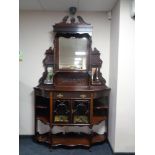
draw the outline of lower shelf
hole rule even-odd
[[[63,133],[55,134],[51,135],[51,139],[49,133],[44,133],[46,134],[40,134],[36,136],[35,135],[35,140],[38,142],[50,144],[52,146],[67,146],[71,147],[76,146],[82,146],[89,147],[94,144],[97,143],[102,142],[106,139],[106,135],[101,135],[95,134],[95,133],[91,135],[89,134],[77,134],[73,133],[61,134]]]
[[[93,116],[92,122],[94,123],[92,124],[98,124],[103,121],[106,120],[107,120],[107,116]]]
[[[45,124],[50,124],[50,121],[48,117],[43,116],[39,116],[35,118],[37,118],[37,120],[39,120]]]

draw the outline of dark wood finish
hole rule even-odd
[[[53,116],[52,111],[53,113],[53,93],[51,91],[50,96],[50,126],[52,129],[52,124]]]
[[[76,33],[74,32],[81,33],[92,33],[92,28],[91,24],[86,23],[81,16],[77,16],[77,20],[79,21],[75,22],[75,18],[74,17],[70,18],[69,17],[70,16],[65,16],[62,21],[63,22],[58,23],[53,26],[53,31],[57,33]],[[69,20],[70,19],[70,22]]]
[[[36,119],[39,120],[45,124],[50,124],[50,121],[48,117],[38,116],[37,115]]]
[[[91,93],[90,108],[90,123],[93,124],[93,120],[92,122],[93,118],[93,93]]]
[[[88,86],[89,84],[89,77],[87,73],[80,73],[82,72],[75,73],[71,72],[73,73],[69,72],[65,73],[66,72],[59,72],[61,73],[57,73],[55,76],[55,86],[74,86],[72,85],[81,86]]]
[[[53,140],[52,141],[52,146],[56,147],[59,146],[63,145],[64,146],[74,147],[75,146],[82,146],[89,147],[94,144],[102,142],[106,139],[106,135],[105,134],[103,135],[99,135],[94,133],[91,137],[92,137],[92,138],[90,143],[89,137],[90,139],[90,135],[85,134],[81,134],[69,133],[65,134],[59,133],[61,134],[53,134],[52,137]],[[50,142],[51,142],[50,140],[49,133],[44,133],[46,134],[42,134],[35,136],[35,140],[41,143],[44,143],[51,144]]]
[[[45,70],[42,76],[39,81],[39,85],[34,88],[35,96],[35,140],[42,143],[46,143],[50,146],[58,146],[62,145],[67,146],[84,146],[89,147],[94,144],[99,142],[103,142],[106,138],[106,134],[102,135],[97,134],[92,131],[93,125],[98,124],[103,121],[106,121],[106,125],[108,122],[108,117],[109,99],[110,89],[106,85],[106,80],[102,76],[100,69],[102,65],[102,61],[100,58],[100,52],[96,48],[92,49],[92,36],[91,38],[92,30],[92,26],[84,21],[82,17],[78,16],[76,21],[74,17],[65,16],[61,22],[54,25],[53,30],[55,33],[54,48],[49,48],[45,53],[45,58],[43,61],[43,63]],[[70,37],[81,38],[85,38],[88,40],[87,49],[88,54],[87,57],[87,66],[85,70],[63,69],[59,69],[59,37],[72,38]],[[88,126],[90,129],[90,134],[77,134],[73,133],[59,134],[52,134],[52,128],[55,126]],[[38,133],[38,119],[45,124],[49,125],[50,129],[49,133],[41,134]],[[53,67],[53,83],[49,84],[45,84],[45,80],[48,74],[48,67]]]
[[[93,116],[92,124],[98,124],[102,121],[107,120],[107,116]]]
[[[35,135],[34,139],[37,141],[37,142],[50,144],[50,140],[49,133],[44,133],[46,134],[39,134]]]
[[[34,114],[35,112],[34,116],[35,114],[34,126],[34,128],[35,132],[34,130],[35,134],[36,137],[37,133],[37,129],[38,123],[37,118],[36,109],[37,108],[35,108]],[[36,95],[34,96],[34,100],[35,104],[34,102],[35,107],[36,107],[36,104],[37,104],[36,101]]]

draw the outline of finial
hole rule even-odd
[[[75,7],[70,7],[69,10],[70,15],[75,15],[77,10],[77,8]]]

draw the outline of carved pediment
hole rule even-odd
[[[78,32],[83,33],[83,32],[91,34],[92,32],[92,28],[93,28],[91,24],[86,23],[82,17],[80,16],[73,17],[67,16],[65,16],[60,23],[56,23],[53,27],[53,31],[56,32],[62,32],[64,33],[69,32],[67,33],[74,32]]]

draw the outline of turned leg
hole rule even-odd
[[[49,138],[49,149],[51,153],[52,151],[52,141],[53,143],[52,138],[52,126],[50,127]]]
[[[91,148],[93,135],[93,130],[92,129],[93,125],[90,125],[89,129],[90,127],[90,130],[89,142],[90,142],[89,152],[91,152]]]

